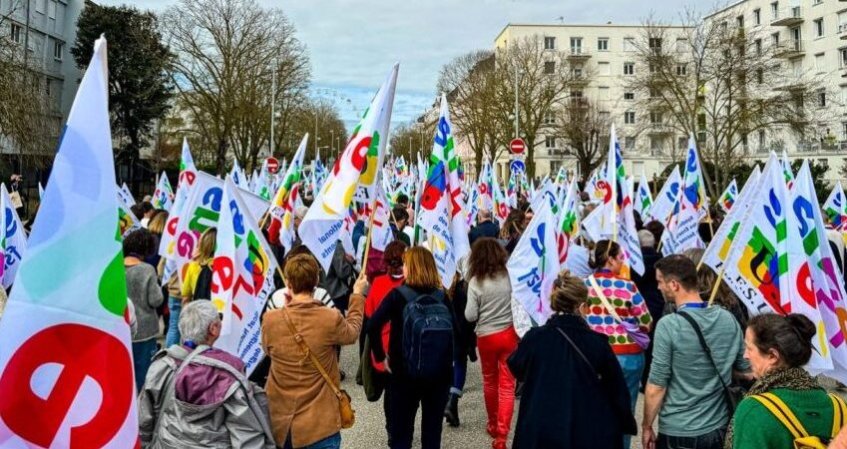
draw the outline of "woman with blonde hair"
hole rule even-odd
[[[192,261],[186,267],[183,276],[183,284],[181,288],[182,302],[184,304],[197,299],[211,299],[212,264],[216,247],[217,232],[216,228],[212,227],[205,230],[201,235],[194,253]]]
[[[403,254],[403,266],[404,284],[390,291],[369,321],[368,331],[375,359],[380,362],[384,360],[386,369],[390,374],[388,384],[389,409],[391,413],[390,449],[410,449],[412,444],[416,414],[419,407],[422,411],[421,443],[423,449],[440,449],[443,419],[453,375],[455,320],[447,300],[432,253],[424,247],[412,247]],[[382,342],[382,328],[387,323],[391,324],[388,349],[384,348]]]
[[[630,397],[622,370],[605,336],[593,331],[584,320],[590,309],[588,290],[582,280],[565,271],[556,278],[550,300],[550,306],[554,313],[543,326],[536,327],[527,332],[515,351],[508,359],[508,366],[516,378],[524,383],[512,449],[621,449],[624,443],[623,436],[636,434],[638,428],[630,407]]]

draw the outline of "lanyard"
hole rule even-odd
[[[187,340],[183,342],[183,345],[193,350],[197,348],[197,344],[194,342],[190,340]]]
[[[688,308],[695,309],[702,309],[706,308],[708,304],[705,302],[696,302],[694,303],[687,303],[682,305],[677,309],[681,311]]]

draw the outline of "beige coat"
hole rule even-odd
[[[268,395],[272,430],[278,445],[283,446],[287,437],[291,433],[293,447],[301,447],[309,445],[331,436],[340,431],[341,425],[338,400],[319,372],[303,352],[293,337],[283,314],[286,310],[297,330],[329,374],[336,385],[340,385],[340,378],[336,346],[351,344],[357,341],[361,328],[364,296],[353,294],[346,320],[338,310],[329,308],[316,301],[307,302],[293,301],[283,309],[267,312],[262,323],[262,345],[265,352],[271,359],[270,373],[266,387]]]

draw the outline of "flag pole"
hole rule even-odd
[[[369,219],[368,228],[368,232],[366,238],[365,246],[365,250],[363,254],[362,267],[362,272],[366,272],[367,265],[369,252],[371,247],[371,241],[373,228],[373,224],[376,210],[372,210]]]
[[[712,306],[716,297],[717,292],[720,285],[723,280],[726,264],[725,262],[721,267],[720,271],[713,287],[708,301],[708,306]],[[702,260],[701,263],[702,265]]]

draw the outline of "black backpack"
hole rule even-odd
[[[192,299],[196,300],[200,299],[211,300],[212,269],[209,265],[202,265],[197,281]]]
[[[445,301],[444,293],[439,290],[431,294],[419,294],[406,285],[397,288],[407,302],[403,311],[403,352],[407,372],[410,377],[418,379],[433,379],[449,371],[452,365],[454,340],[452,315]]]

